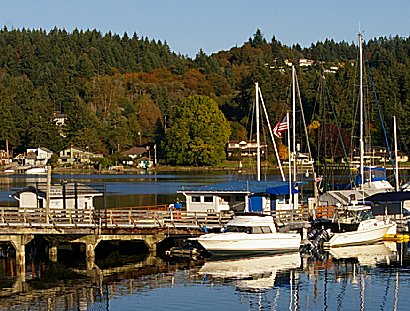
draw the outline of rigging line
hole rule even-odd
[[[247,128],[250,128],[248,142],[252,142],[254,118],[255,114],[256,104],[255,100],[252,100],[252,105],[251,105],[249,110],[247,124]],[[251,169],[250,168],[249,173],[250,177],[254,177],[254,172],[255,174],[254,168],[252,164],[252,157],[248,157],[248,161],[247,161]],[[249,149],[248,150],[248,155],[251,151],[250,148],[251,148],[249,143],[248,145]],[[249,118],[252,121],[250,122],[249,123]]]
[[[299,85],[297,77],[295,77],[295,81],[296,83],[299,100],[299,102],[300,110],[304,127],[305,137],[306,135],[306,140],[309,156],[311,159],[312,157],[311,150],[309,141],[308,137],[308,133],[307,129],[306,122],[304,114],[304,110],[303,110],[301,97]]]
[[[278,163],[281,175],[283,181],[285,181],[285,178],[282,165],[280,160],[279,155],[276,144],[271,127],[271,126],[264,101],[261,91],[259,87],[259,94],[261,101],[262,106],[265,116],[267,123],[272,142],[274,147],[275,153]]]
[[[329,105],[332,111],[334,117],[334,121],[336,125],[336,129],[337,128],[340,141],[343,150],[344,156],[347,166],[351,167],[350,166],[349,158],[346,150],[341,131],[341,126],[338,121],[337,116],[337,114],[334,105],[332,105],[331,96],[328,88],[325,88],[326,94],[329,100]],[[349,170],[349,176],[350,182],[354,181],[354,178],[350,169]]]
[[[391,152],[390,145],[388,141],[385,125],[382,114],[380,105],[375,87],[373,75],[371,69],[370,64],[367,57],[366,58],[366,53],[364,53],[365,59],[368,69],[371,82],[371,84],[378,110],[379,116],[383,131],[384,137],[388,152],[391,165],[392,165],[393,170],[393,172],[395,167]]]

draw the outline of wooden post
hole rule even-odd
[[[57,262],[57,246],[51,246],[49,249],[49,260],[52,262]]]
[[[22,277],[24,278],[25,276],[26,271],[25,264],[25,245],[29,243],[34,237],[35,236],[29,235],[12,235],[9,240],[10,240],[16,252],[16,266],[17,274]]]
[[[51,166],[47,166],[47,181],[46,198],[46,224],[49,224],[50,208],[50,203],[51,177]]]

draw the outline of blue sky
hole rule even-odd
[[[121,35],[125,32],[131,34],[135,32],[139,35],[162,41],[166,40],[172,51],[193,57],[201,48],[208,54],[236,46],[240,46],[254,34],[258,27],[269,42],[273,35],[286,46],[298,43],[302,46],[308,46],[312,43],[328,38],[337,41],[356,41],[359,25],[367,40],[375,37],[397,35],[406,37],[410,36],[410,0],[258,0],[112,0],[17,0],[9,1],[3,0],[1,4],[0,17],[0,24],[9,28],[50,29],[56,27],[65,29],[70,32],[74,29],[97,29],[103,33],[110,31]]]

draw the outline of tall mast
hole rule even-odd
[[[292,185],[292,176],[291,169],[292,171],[291,164],[292,163],[291,161],[292,155],[291,157],[290,146],[291,142],[290,141],[290,129],[288,125],[288,144],[289,150],[288,155],[289,167],[288,165],[289,177],[289,204],[292,211],[291,214],[291,221],[293,221],[293,212],[294,206],[293,202]],[[289,112],[287,112],[286,117],[287,115],[287,120],[289,120]]]
[[[292,144],[293,142],[292,151],[294,164],[293,165],[293,179],[295,183],[296,181],[296,74],[294,65],[292,65],[292,133],[293,139]]]
[[[360,144],[359,149],[360,147],[360,170],[361,180],[360,189],[363,189],[364,179],[364,123],[364,119],[363,115],[364,111],[363,94],[363,66],[362,61],[363,63],[362,40],[362,35],[363,34],[359,33],[359,55],[360,77],[360,125],[359,123],[360,129],[360,138],[359,140]]]
[[[395,165],[394,163],[395,169],[395,181],[396,185],[395,190],[398,191],[399,191],[399,181],[398,162],[398,157],[397,138],[397,130],[396,117],[394,114],[393,118],[394,124],[394,137],[395,155]]]
[[[256,118],[256,128],[257,148],[257,181],[261,181],[261,171],[260,164],[261,160],[260,155],[260,126],[259,107],[259,89],[258,82],[256,82],[255,85],[255,89],[256,99],[255,103],[256,107],[255,106]]]

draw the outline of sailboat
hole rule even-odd
[[[395,234],[397,226],[393,219],[377,219],[372,215],[371,206],[364,201],[365,197],[378,192],[385,192],[394,189],[386,180],[379,180],[375,181],[365,179],[364,150],[363,102],[362,67],[362,36],[360,32],[359,37],[360,73],[360,137],[359,141],[360,145],[360,175],[361,177],[358,190],[351,190],[329,191],[320,197],[320,201],[323,203],[331,198],[337,198],[340,202],[331,202],[336,205],[333,221],[327,224],[320,224],[321,226],[331,230],[329,240],[323,244],[326,247],[335,247],[351,245],[356,245],[372,243],[382,240],[385,234]],[[371,173],[371,167],[367,170]]]
[[[364,131],[364,111],[363,84],[363,48],[362,43],[363,39],[361,33],[359,33],[359,53],[360,85],[359,87],[360,105],[359,109],[360,113],[360,118],[359,123],[360,129],[359,144],[360,162],[358,168],[358,173],[355,179],[355,184],[352,189],[340,190],[330,190],[325,192],[319,199],[319,205],[329,205],[333,206],[337,204],[346,205],[350,204],[352,200],[363,200],[368,197],[377,193],[394,191],[394,188],[386,178],[386,169],[383,167],[369,166],[364,163],[365,154]]]
[[[227,224],[222,233],[207,233],[196,238],[191,238],[202,245],[207,251],[214,255],[251,254],[257,254],[269,252],[285,252],[298,251],[300,246],[301,240],[300,234],[292,233],[278,232],[273,217],[269,215],[262,215],[263,207],[258,211],[262,214],[246,213],[235,215]],[[256,183],[261,183],[260,179],[261,175],[260,166],[260,152],[259,148],[260,144],[259,129],[259,102],[260,90],[258,84],[255,84],[256,94],[256,108],[257,140],[258,150],[257,154],[258,174]],[[251,197],[256,198],[267,199],[271,200],[270,196],[280,189],[267,188],[262,191],[266,194],[262,197],[260,193],[252,193]],[[292,183],[287,184],[282,181],[281,188],[283,193],[288,192],[291,199],[295,193]],[[252,198],[249,203],[252,204]],[[271,208],[272,204],[268,206]]]

